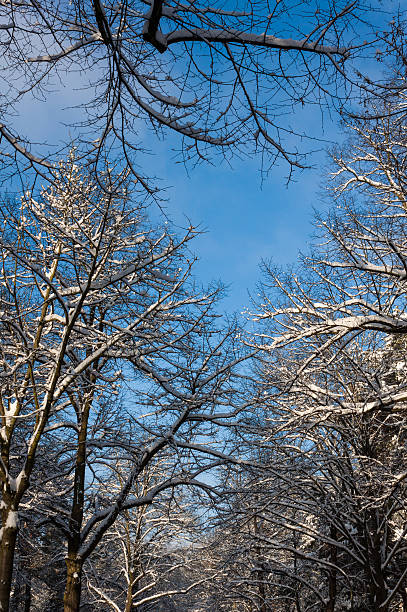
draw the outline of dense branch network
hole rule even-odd
[[[79,610],[83,565],[123,513],[147,506],[179,487],[197,487],[210,497],[218,494],[202,475],[229,461],[232,449],[227,450],[227,436],[217,440],[214,431],[233,422],[245,403],[234,384],[234,371],[245,357],[236,342],[236,326],[215,327],[216,315],[213,309],[219,290],[216,286],[206,293],[198,291],[190,280],[191,264],[184,249],[195,233],[192,227],[179,239],[168,231],[168,225],[159,230],[148,224],[143,207],[130,205],[127,175],[114,175],[111,169],[105,168],[103,189],[83,174],[72,155],[67,163],[59,166],[59,180],[50,190],[43,190],[38,201],[26,193],[19,206],[5,208],[0,243],[1,262],[0,321],[0,419],[0,479],[2,483],[0,550],[0,603],[3,610],[8,610],[19,513],[23,497],[27,500],[26,514],[31,522],[30,508],[47,522],[53,521],[65,540],[67,569],[64,601],[66,611]],[[106,480],[117,478],[118,465],[125,466],[115,487],[106,489]],[[147,487],[137,486],[151,469],[155,474]],[[55,457],[43,478],[44,454]],[[154,465],[167,459],[167,471],[154,471]],[[33,491],[29,480],[38,472]],[[116,396],[126,396],[125,406]]]
[[[6,166],[20,160],[45,174],[55,158],[55,150],[35,145],[16,128],[12,115],[24,100],[46,98],[49,89],[78,86],[78,106],[86,108],[86,114],[76,112],[77,138],[82,141],[83,151],[98,165],[104,151],[117,144],[127,163],[134,162],[134,153],[142,147],[136,138],[141,120],[155,132],[175,132],[183,141],[184,160],[200,160],[217,151],[225,157],[255,151],[266,153],[266,167],[281,155],[291,166],[302,165],[296,147],[287,144],[293,131],[283,116],[307,103],[322,104],[329,99],[345,99],[344,83],[351,85],[353,76],[343,66],[370,41],[359,41],[354,30],[365,8],[358,2],[322,4],[309,0],[299,7],[288,0],[278,1],[271,5],[261,2],[245,2],[241,5],[213,5],[157,1],[94,2],[5,2],[0,6],[3,92],[1,100],[3,123],[0,127],[3,146],[2,161]],[[134,172],[148,189],[136,167],[132,166]]]

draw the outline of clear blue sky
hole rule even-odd
[[[277,265],[294,262],[300,249],[305,249],[312,230],[311,223],[313,206],[318,207],[320,186],[322,179],[321,168],[302,171],[287,187],[285,176],[287,168],[275,168],[262,186],[259,171],[259,160],[253,160],[247,163],[235,163],[234,168],[202,166],[187,175],[184,168],[167,162],[165,175],[173,187],[168,193],[167,209],[170,216],[181,224],[186,214],[194,224],[199,224],[208,231],[196,240],[193,248],[200,260],[196,267],[197,277],[204,283],[219,279],[229,286],[228,296],[224,303],[224,309],[241,311],[248,303],[247,291],[254,292],[256,283],[259,279],[259,263],[262,258],[272,258]],[[325,152],[314,156],[314,162],[326,162]]]

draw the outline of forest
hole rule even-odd
[[[407,52],[403,8],[391,2],[292,1],[184,4],[175,0],[73,1],[0,0],[1,81],[0,176],[3,191],[0,215],[0,518],[0,610],[7,612],[407,612]],[[172,224],[144,155],[171,132],[181,139],[180,158],[187,165],[258,155],[263,173],[272,173],[276,164],[285,164],[289,178],[306,173],[310,152],[285,116],[307,105],[336,116],[345,141],[329,150],[329,164],[308,247],[290,267],[265,259],[260,265],[258,291],[242,314],[222,313],[223,284],[203,286],[195,272],[197,227]],[[86,80],[87,100],[78,99],[79,116],[62,143],[48,137],[38,144],[18,123],[23,101],[37,99],[48,108],[48,88],[62,86],[75,74]]]

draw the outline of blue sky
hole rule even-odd
[[[185,226],[188,218],[206,232],[190,245],[199,260],[195,267],[195,277],[203,285],[219,280],[229,287],[221,309],[230,312],[242,312],[249,304],[248,291],[256,294],[256,283],[260,280],[259,267],[260,260],[272,258],[277,265],[295,262],[299,250],[305,250],[312,230],[312,210],[320,205],[320,193],[328,158],[326,152],[328,145],[339,138],[339,130],[334,120],[323,124],[319,107],[306,108],[301,118],[292,116],[288,120],[296,129],[300,125],[304,131],[314,136],[318,135],[326,141],[296,143],[305,150],[311,147],[319,150],[307,160],[313,167],[294,174],[292,181],[287,185],[288,166],[284,163],[274,167],[262,182],[260,171],[260,160],[257,156],[244,161],[234,160],[232,169],[228,164],[202,165],[187,171],[172,149],[179,147],[179,141],[170,135],[162,142],[156,142],[152,148],[153,155],[148,158],[151,170],[160,180],[159,185],[167,187],[165,208],[169,218],[180,226]],[[78,111],[69,107],[79,101],[80,93],[72,86],[49,95],[46,105],[32,100],[20,107],[19,129],[38,142],[56,142],[59,135],[61,142],[69,131],[61,122],[69,123],[77,118]],[[142,169],[149,175],[149,167]]]
[[[234,168],[204,166],[194,170],[188,176],[184,168],[168,163],[166,177],[173,187],[168,193],[167,209],[170,217],[182,225],[185,216],[208,231],[195,241],[193,248],[200,260],[195,269],[199,279],[204,283],[219,279],[229,286],[228,296],[224,301],[224,308],[229,311],[240,311],[248,305],[248,290],[255,293],[255,286],[259,279],[259,264],[261,260],[271,258],[278,264],[294,262],[300,249],[305,249],[311,233],[312,209],[319,206],[319,195],[322,178],[320,170],[316,168],[303,171],[287,187],[285,175],[288,168],[276,167],[262,185],[259,170],[259,159],[254,159],[250,162],[234,164]],[[326,162],[326,154],[322,152],[314,157],[313,161]]]
[[[262,259],[271,259],[278,265],[294,263],[300,250],[306,250],[312,231],[313,208],[321,208],[321,192],[324,186],[329,166],[328,148],[343,138],[343,128],[339,129],[337,116],[322,123],[320,108],[306,108],[301,118],[291,117],[290,121],[298,128],[300,124],[303,130],[313,136],[319,136],[322,141],[297,143],[304,150],[317,149],[307,160],[311,167],[295,173],[292,180],[287,184],[288,165],[283,163],[272,168],[268,176],[262,181],[260,171],[260,159],[256,157],[242,161],[235,160],[232,168],[225,163],[220,165],[201,165],[187,172],[182,163],[176,163],[176,156],[171,154],[171,144],[167,141],[158,146],[157,155],[153,157],[152,167],[168,186],[166,209],[170,218],[180,225],[185,225],[185,218],[189,217],[194,225],[198,225],[207,232],[195,240],[191,247],[199,258],[195,271],[198,280],[204,284],[219,279],[229,288],[222,307],[229,312],[242,312],[249,304],[248,290],[252,295],[256,294],[256,285],[260,279],[259,264]]]

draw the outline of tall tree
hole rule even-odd
[[[270,383],[263,396],[267,419],[272,425],[270,443],[282,454],[280,474],[274,461],[273,481],[279,492],[278,499],[264,501],[262,516],[272,527],[283,524],[299,538],[296,545],[284,543],[284,535],[276,543],[266,532],[264,546],[291,551],[302,563],[301,577],[309,576],[302,597],[317,597],[327,610],[334,610],[353,594],[352,609],[387,610],[397,609],[406,602],[405,515],[405,418],[406,380],[404,375],[406,320],[405,280],[406,276],[405,114],[399,100],[393,100],[386,106],[369,108],[379,118],[353,122],[354,137],[347,152],[337,156],[333,190],[335,207],[327,215],[316,218],[320,242],[295,270],[282,273],[265,263],[265,278],[258,319],[266,324],[259,329],[258,339],[268,355],[261,377]],[[295,515],[285,514],[277,505],[283,501],[287,508],[295,509]],[[303,568],[318,568],[315,576]],[[289,564],[284,571],[289,575],[293,566]]]
[[[191,592],[202,583],[209,584],[211,575],[193,575],[194,551],[190,549],[199,539],[198,517],[194,515],[190,491],[166,490],[155,498],[154,504],[135,507],[124,511],[108,532],[85,566],[87,597],[92,606],[105,605],[109,610],[131,612],[135,610],[179,609],[179,597]],[[173,462],[169,458],[160,460],[149,466],[136,486],[142,488],[137,493],[139,497],[147,494],[150,488],[168,476]],[[118,463],[112,477],[104,482],[107,496],[111,494],[110,490],[121,486],[122,474],[126,475],[129,468]],[[99,498],[103,498],[99,491]]]
[[[263,468],[257,478],[248,479],[243,499],[247,508],[242,517],[255,517],[260,529],[246,536],[247,548],[257,542],[265,571],[267,600],[289,601],[300,609],[344,610],[349,601],[353,610],[394,610],[404,603],[406,594],[405,499],[405,459],[406,433],[404,419],[405,408],[401,406],[394,412],[366,411],[359,409],[363,401],[367,405],[384,391],[392,380],[393,389],[405,387],[405,375],[397,368],[404,360],[404,353],[391,346],[384,350],[371,340],[368,348],[358,342],[342,348],[341,357],[329,360],[315,368],[312,376],[299,374],[309,357],[306,352],[301,360],[301,340],[296,350],[265,366],[263,374],[263,425],[257,434],[257,446],[263,453]]]
[[[303,257],[299,269],[283,274],[266,263],[264,267],[265,281],[258,310],[258,320],[267,321],[268,331],[259,333],[266,348],[288,347],[292,342],[302,346],[309,356],[309,363],[303,366],[312,373],[313,363],[324,358],[324,354],[340,353],[348,341],[359,337],[363,345],[363,336],[373,331],[381,332],[383,340],[388,336],[403,336],[407,330],[405,312],[406,307],[405,296],[406,256],[405,225],[407,206],[405,190],[407,152],[405,138],[406,115],[398,100],[386,106],[372,109],[380,118],[356,121],[349,127],[355,134],[347,153],[335,155],[332,189],[334,205],[326,216],[316,216],[318,239],[310,255]],[[400,398],[382,395],[380,402],[372,404],[371,408],[390,406]]]
[[[68,474],[74,479],[68,496],[70,509],[58,520],[67,540],[65,610],[71,612],[79,610],[83,564],[122,511],[151,503],[160,492],[186,483],[215,493],[214,487],[198,477],[213,466],[227,461],[226,438],[214,439],[214,430],[232,420],[240,408],[234,387],[233,370],[243,357],[234,350],[235,328],[216,329],[213,307],[217,289],[205,294],[195,289],[189,279],[191,264],[185,253],[185,246],[194,234],[192,227],[179,241],[166,230],[157,231],[147,224],[144,208],[130,205],[125,177],[116,176],[106,167],[103,186],[94,185],[80,170],[73,157],[60,167],[59,180],[37,200],[29,194],[22,198],[20,205],[5,211],[0,247],[2,252],[1,351],[1,432],[2,526],[0,549],[0,602],[4,611],[8,609],[20,503],[29,490],[37,458],[54,437],[65,469],[61,473],[61,488]],[[120,488],[92,507],[88,494],[116,463],[119,452],[128,461],[129,469]],[[172,469],[140,496],[134,486],[147,467],[171,447]],[[110,396],[117,386],[127,384],[129,408],[116,412]],[[55,463],[55,484],[58,480],[59,463]]]

